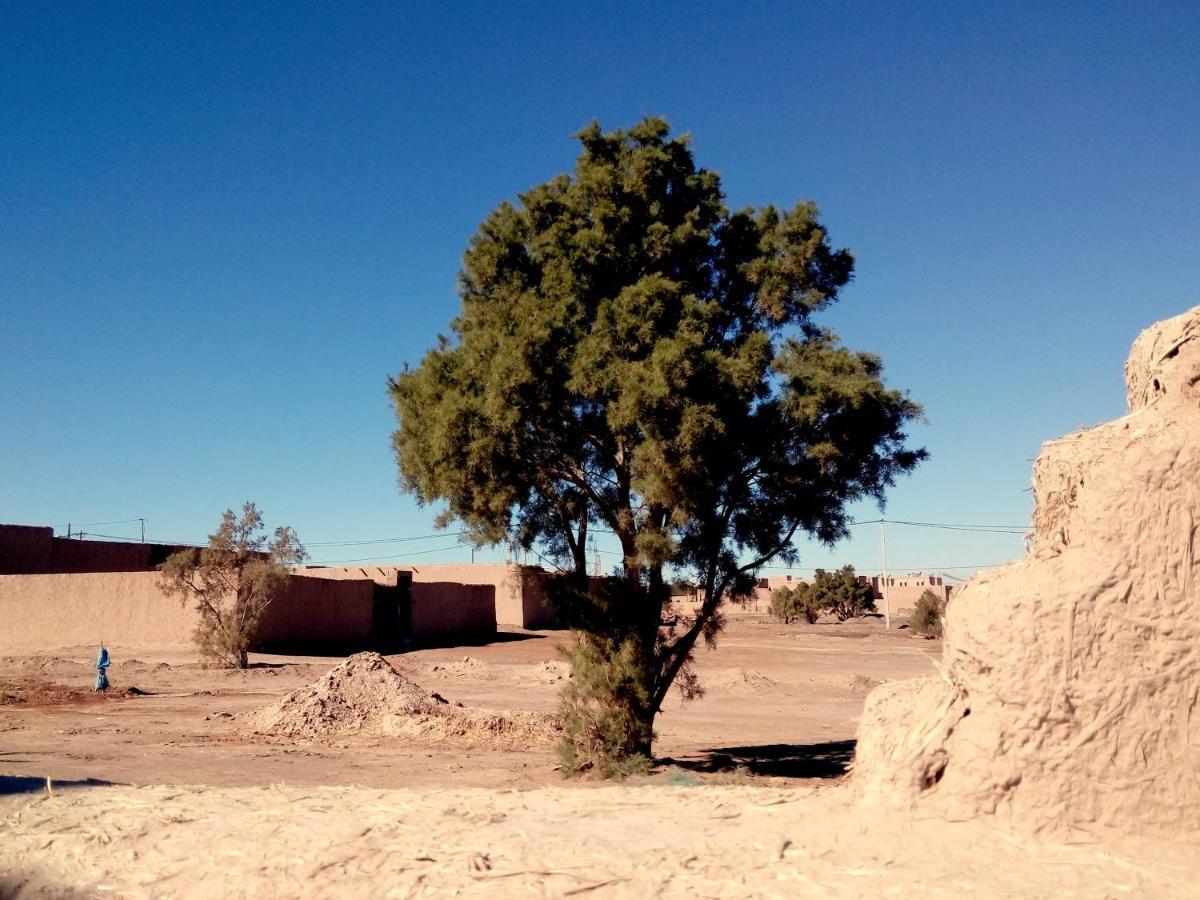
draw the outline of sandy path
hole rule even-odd
[[[1187,848],[1084,835],[1069,845],[1005,833],[988,820],[953,825],[934,819],[904,821],[856,808],[845,785],[797,789],[643,784],[592,788],[567,787],[529,791],[449,790],[379,790],[343,787],[190,789],[165,787],[57,788],[51,796],[41,787],[0,799],[0,894],[17,896],[240,897],[574,896],[603,897],[889,897],[1194,897],[1196,864]]]

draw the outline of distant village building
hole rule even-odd
[[[945,583],[944,576],[930,573],[916,572],[903,574],[889,574],[886,578],[881,575],[859,576],[859,580],[871,585],[878,609],[882,609],[886,590],[886,599],[890,606],[893,615],[909,612],[915,609],[919,598],[928,590],[944,602],[949,600],[952,586]]]
[[[885,590],[894,616],[914,610],[918,600],[925,591],[931,591],[943,601],[948,601],[952,588],[941,575],[919,572],[915,573],[880,575],[858,575],[858,580],[871,586],[877,609],[882,612],[885,600]],[[781,587],[794,587],[808,582],[812,579],[801,579],[786,575],[760,578],[757,583],[753,599],[759,603],[769,603],[771,593]]]

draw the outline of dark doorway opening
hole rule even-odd
[[[372,603],[372,640],[375,645],[382,648],[397,648],[411,638],[411,582],[407,579],[399,579],[396,585],[374,584]]]

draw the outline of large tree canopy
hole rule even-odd
[[[613,532],[623,552],[619,590],[574,610],[575,621],[602,662],[623,653],[636,660],[631,714],[645,725],[634,750],[649,751],[649,723],[701,637],[716,635],[721,601],[746,591],[756,570],[771,559],[795,560],[792,539],[800,533],[831,543],[847,534],[847,503],[865,497],[881,499],[896,476],[916,466],[925,452],[906,447],[905,426],[921,412],[905,393],[885,387],[879,358],[846,349],[813,319],[852,277],[853,256],[831,246],[814,204],[729,211],[716,173],[696,167],[687,136],[672,137],[662,119],[647,119],[627,131],[603,132],[595,123],[578,135],[582,148],[573,173],[559,176],[494,209],[471,239],[460,276],[461,313],[419,366],[389,381],[400,424],[394,438],[402,486],[424,502],[440,501],[483,542],[509,537],[562,561],[585,585],[588,530]],[[701,608],[671,625],[664,624],[665,575],[679,571],[703,587]]]

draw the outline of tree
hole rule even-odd
[[[225,667],[247,668],[249,648],[254,644],[262,614],[286,583],[288,566],[297,565],[308,557],[293,528],[280,526],[268,539],[261,514],[253,503],[246,502],[239,518],[230,508],[225,511],[217,531],[210,535],[208,547],[182,550],[169,557],[160,567],[163,590],[184,604],[193,600],[199,617],[192,639],[203,658]]]
[[[918,633],[931,637],[938,638],[942,636],[943,628],[943,619],[945,604],[942,597],[930,590],[925,590],[918,599],[911,621],[911,627]]]
[[[749,594],[758,568],[776,556],[792,562],[797,533],[833,543],[847,535],[847,503],[876,497],[925,456],[907,446],[904,428],[921,413],[905,393],[885,387],[879,358],[847,349],[813,319],[852,277],[851,253],[832,248],[813,203],[729,211],[716,173],[695,166],[688,137],[670,136],[666,121],[650,117],[627,131],[603,132],[595,123],[578,134],[582,148],[574,169],[498,206],[481,224],[464,254],[459,284],[462,311],[420,364],[388,381],[400,425],[394,436],[401,486],[425,503],[444,502],[440,525],[459,519],[481,544],[510,538],[561,562],[569,572],[554,600],[578,636],[568,694],[568,767],[587,768],[600,746],[617,761],[649,756],[654,718],[672,685],[695,688],[688,664],[700,639],[713,643],[722,625],[722,603]],[[615,535],[623,557],[616,580],[588,592],[586,547],[589,532],[604,529]],[[664,623],[661,616],[675,572],[699,584],[703,601],[692,615]]]
[[[873,590],[869,584],[858,579],[853,566],[847,565],[836,571],[832,572],[820,569],[816,570],[812,586],[815,602],[823,610],[827,610],[837,616],[839,621],[844,621],[849,618],[860,617],[875,609]]]
[[[814,624],[825,610],[812,585],[801,581],[792,587],[781,586],[771,593],[771,614],[786,624],[802,618],[809,624]]]

